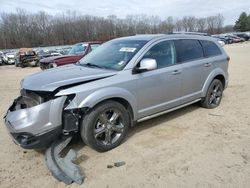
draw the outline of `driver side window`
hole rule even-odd
[[[164,41],[159,43],[154,46],[147,52],[146,53],[143,58],[148,58],[155,59],[157,63],[157,68],[162,68],[176,64],[176,56],[175,49],[173,41]]]

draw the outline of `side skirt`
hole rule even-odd
[[[148,120],[152,118],[154,118],[167,113],[171,112],[184,107],[188,106],[197,102],[201,101],[201,99],[197,99],[193,101],[192,101],[176,107],[160,112],[149,116],[144,117],[136,121],[138,122],[142,122]]]

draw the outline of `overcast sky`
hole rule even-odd
[[[0,12],[14,12],[18,8],[24,9],[30,12],[45,11],[51,14],[57,14],[69,10],[76,11],[82,14],[88,14],[98,16],[106,16],[114,14],[123,19],[126,15],[133,14],[140,14],[155,15],[159,16],[164,19],[169,16],[173,16],[175,18],[180,18],[184,16],[192,15],[198,17],[204,17],[214,15],[221,13],[225,18],[225,24],[234,24],[240,13],[244,11],[250,14],[250,0],[127,0],[123,1],[119,0],[41,0],[0,0]]]

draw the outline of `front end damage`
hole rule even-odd
[[[8,130],[10,134],[16,143],[22,147],[28,149],[32,149],[43,148],[47,146],[55,139],[57,138],[62,131],[62,111],[65,101],[67,97],[65,96],[59,97],[52,100],[48,100],[34,92],[30,91],[22,90],[21,96],[14,100],[13,104],[9,108],[5,117],[5,123]]]
[[[4,118],[5,124],[9,132],[15,143],[26,149],[33,149],[48,148],[46,152],[46,160],[48,168],[57,179],[67,184],[74,182],[81,184],[83,178],[81,176],[79,167],[71,162],[76,158],[76,151],[72,150],[63,158],[60,157],[60,153],[67,145],[70,141],[73,135],[78,132],[79,128],[80,110],[64,110],[74,97],[75,95],[55,97],[54,93],[50,92],[36,92],[22,89],[21,92],[21,96],[14,100],[13,104],[9,108]]]

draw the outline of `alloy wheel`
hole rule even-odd
[[[111,145],[115,143],[121,136],[123,131],[124,131],[125,125],[124,127],[123,120],[121,114],[118,110],[114,109],[109,109],[107,110],[106,110],[98,116],[94,129],[94,136],[98,143],[102,144],[103,145]]]

